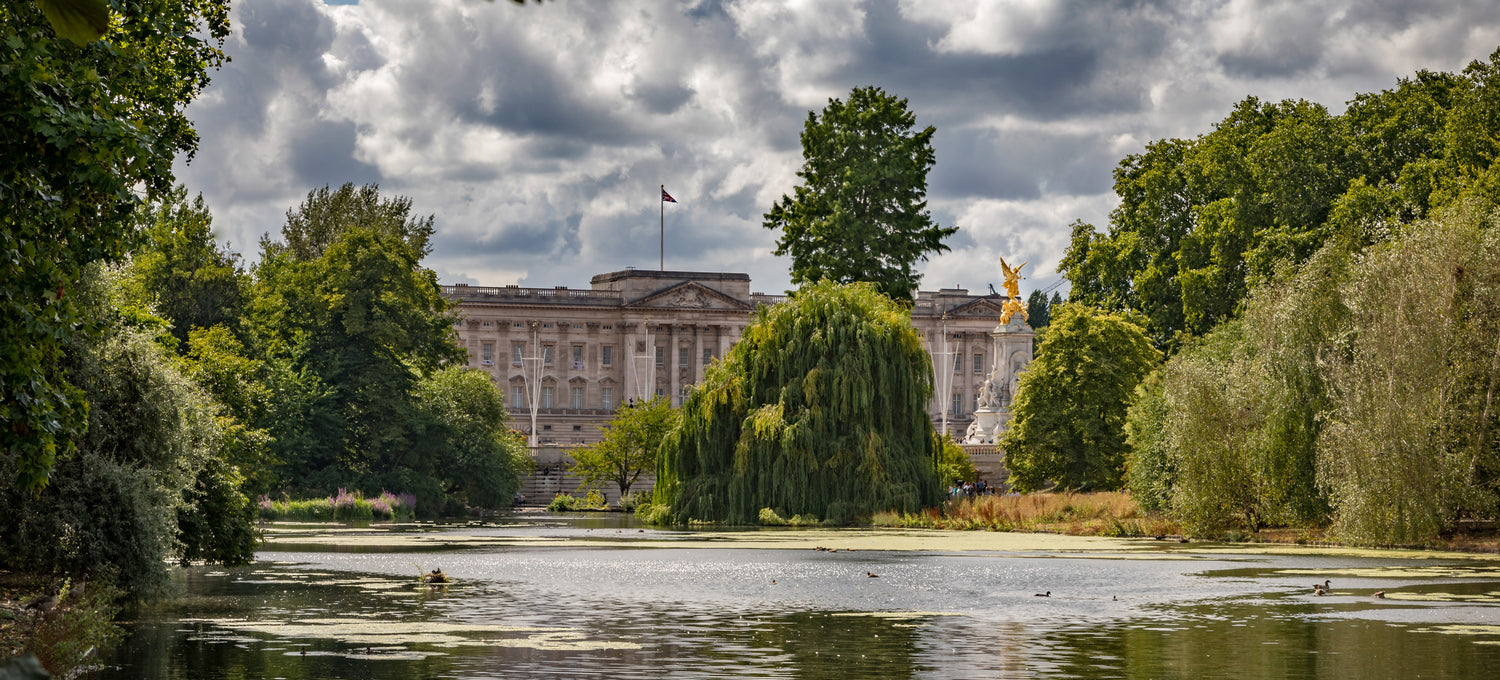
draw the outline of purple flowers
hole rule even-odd
[[[379,496],[367,500],[360,491],[339,488],[336,495],[323,498],[296,500],[286,499],[275,501],[264,495],[258,498],[261,518],[270,520],[348,521],[409,518],[415,515],[416,497],[410,493],[393,494],[383,490]]]

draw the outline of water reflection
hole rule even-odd
[[[612,516],[573,522],[524,518],[475,526],[409,526],[399,531],[438,533],[455,540],[474,535],[556,539],[433,551],[294,551],[281,544],[250,569],[185,569],[176,574],[184,597],[138,615],[127,640],[100,678],[658,678],[903,678],[1156,677],[1239,678],[1489,677],[1500,664],[1500,579],[1493,563],[1310,556],[1239,557],[1143,554],[1126,543],[1114,554],[875,551],[843,552],[732,547],[631,547],[635,528]],[[436,565],[459,581],[445,589],[417,584],[417,575]],[[1312,596],[1313,575],[1334,580],[1333,595]],[[618,544],[569,544],[603,532],[619,537]],[[1369,595],[1378,588],[1410,598],[1376,600]]]

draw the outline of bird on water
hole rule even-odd
[[[1033,596],[1038,597],[1050,597],[1051,591],[1050,593],[1050,590],[1043,593],[1037,593]]]

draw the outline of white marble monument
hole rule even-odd
[[[974,421],[968,429],[962,444],[995,444],[1010,420],[1010,405],[1016,392],[1019,375],[1032,359],[1035,332],[1027,323],[1026,303],[1019,298],[1019,272],[1026,262],[1012,269],[1002,258],[1001,265],[1006,278],[1007,300],[998,325],[990,333],[993,340],[993,364],[979,396]]]

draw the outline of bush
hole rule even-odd
[[[672,518],[669,506],[649,503],[643,503],[636,507],[636,517],[646,524],[658,526],[672,524]]]
[[[576,497],[566,493],[558,493],[547,507],[548,511],[557,512],[608,511],[609,507],[606,497],[597,489],[592,489],[584,497]]]
[[[636,491],[622,497],[618,507],[623,512],[634,512],[637,508],[643,504],[649,503],[651,499],[651,492],[645,491]]]

